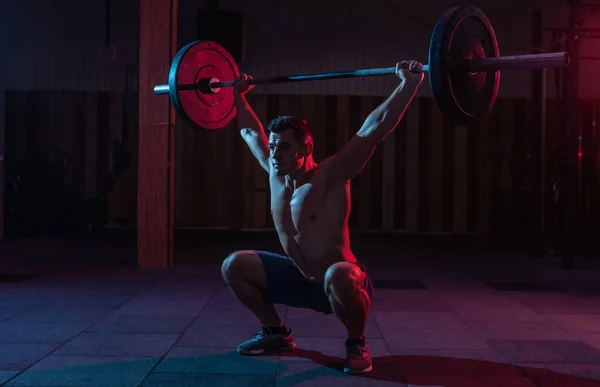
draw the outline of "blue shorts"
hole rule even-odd
[[[290,258],[265,251],[253,250],[261,259],[266,273],[267,283],[267,297],[272,304],[282,304],[295,307],[307,308],[327,314],[333,313],[330,303],[325,291],[323,283],[315,283],[307,281],[299,270],[295,265]],[[367,273],[364,283],[364,287],[370,298],[373,296],[373,285],[371,280]],[[357,262],[358,267],[364,272],[368,273],[365,266]]]

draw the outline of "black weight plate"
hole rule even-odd
[[[431,39],[429,53],[429,76],[432,92],[438,106],[444,116],[456,124],[469,126],[478,124],[487,118],[494,105],[497,95],[500,78],[500,71],[473,73],[465,71],[455,71],[469,59],[495,57],[500,56],[496,36],[490,21],[480,9],[474,6],[457,6],[449,9],[441,16],[436,25]]]

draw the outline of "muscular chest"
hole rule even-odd
[[[322,211],[322,207],[326,201],[326,194],[325,187],[318,183],[308,183],[293,191],[280,185],[272,188],[272,202],[271,204],[274,222],[288,231],[293,229],[297,232],[301,232],[307,225],[318,221],[318,214]]]

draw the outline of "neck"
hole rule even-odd
[[[312,175],[312,170],[318,165],[311,157],[306,160],[302,167],[286,176],[286,186],[294,190],[308,181]]]

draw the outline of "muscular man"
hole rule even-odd
[[[235,251],[222,263],[222,274],[229,287],[238,300],[256,315],[264,327],[255,336],[239,345],[237,351],[244,355],[294,350],[296,346],[290,329],[284,326],[273,305],[278,304],[311,309],[327,314],[335,313],[347,330],[345,372],[353,374],[372,371],[370,351],[364,333],[373,290],[373,286],[364,266],[360,264],[350,248],[348,221],[350,206],[350,182],[364,167],[378,144],[397,126],[423,79],[420,62],[406,61],[396,64],[396,73],[401,82],[390,96],[367,117],[360,129],[338,153],[318,163],[313,159],[313,137],[308,123],[299,117],[283,116],[274,119],[268,123],[268,137],[245,97],[245,93],[252,88],[247,81],[252,78],[244,74],[238,78],[234,89],[238,124],[243,138],[262,167],[269,175],[272,217],[282,246],[287,256],[257,250]]]

